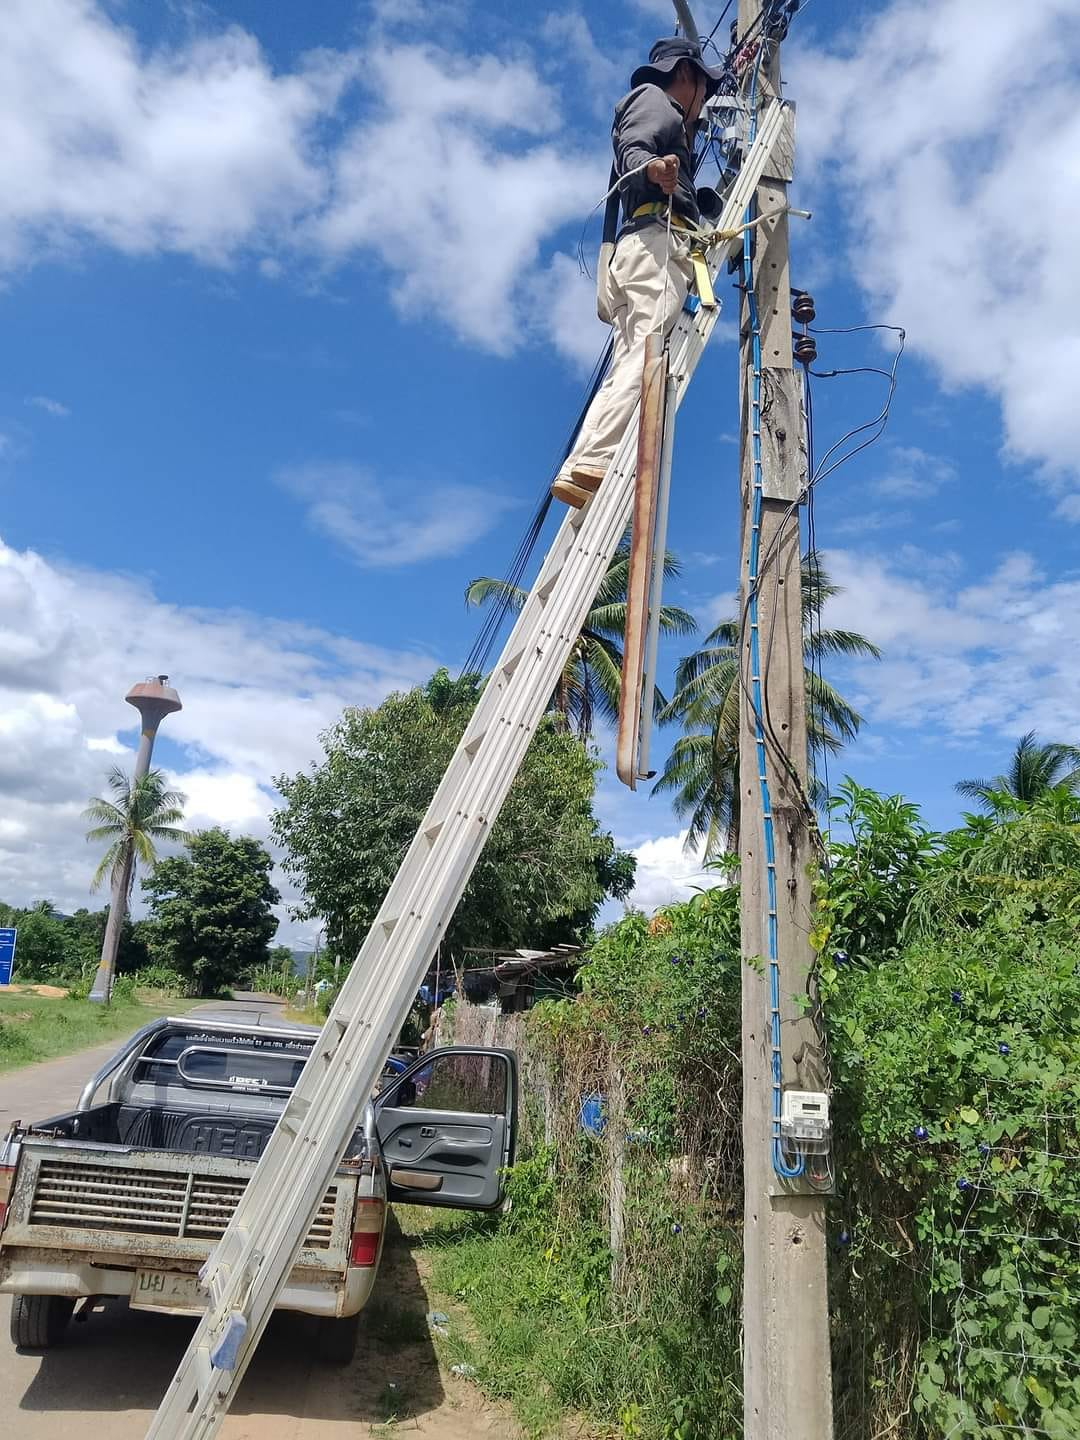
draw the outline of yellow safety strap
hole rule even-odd
[[[704,252],[698,248],[691,252],[690,257],[693,267],[697,292],[702,307],[710,309],[717,307],[708,266]]]
[[[704,249],[698,248],[692,251],[690,256],[695,278],[695,286],[701,305],[705,308],[716,308],[716,301]],[[648,202],[638,207],[633,213],[632,219],[665,215],[668,207],[662,202]],[[672,226],[677,229],[697,234],[705,234],[683,217],[672,212],[671,220]]]

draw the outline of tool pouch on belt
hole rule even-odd
[[[610,303],[609,280],[610,261],[614,252],[617,234],[620,199],[618,191],[614,188],[618,180],[618,174],[614,164],[610,172],[608,189],[613,192],[608,196],[605,210],[602,240],[597,265],[597,314],[601,321],[610,325],[614,319]]]

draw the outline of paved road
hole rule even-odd
[[[377,1319],[367,1328],[352,1367],[337,1371],[319,1362],[314,1351],[315,1322],[305,1316],[282,1314],[273,1318],[222,1432],[226,1440],[343,1440],[379,1431],[395,1409],[401,1413],[401,1426],[429,1440],[478,1440],[482,1437],[509,1437],[514,1431],[505,1421],[480,1405],[471,1386],[443,1377],[429,1339],[383,1343]],[[127,1310],[125,1302],[112,1302],[83,1325],[72,1325],[67,1343],[41,1356],[18,1355],[8,1340],[9,1297],[0,1297],[0,1415],[7,1417],[3,1429],[22,1440],[60,1440],[64,1437],[108,1435],[109,1440],[140,1440],[191,1334],[190,1321]],[[37,1119],[72,1108],[87,1076],[115,1050],[115,1044],[0,1076],[0,1132],[10,1118]],[[394,1317],[409,1316],[408,1335],[424,1334],[423,1316],[431,1307],[409,1246],[387,1241],[377,1294],[392,1313],[385,1317],[387,1335],[402,1329]],[[274,1006],[256,1000],[200,1007],[199,1013],[220,1012],[232,1019],[252,1010],[273,1016]]]
[[[86,1079],[115,1053],[121,1041],[114,1039],[103,1045],[69,1056],[34,1064],[12,1072],[0,1074],[0,1136],[6,1133],[15,1120],[34,1121],[74,1108]],[[280,1003],[246,996],[241,1002],[209,1002],[188,1012],[213,1017],[227,1017],[247,1023],[260,1015],[272,1020],[282,1009]]]

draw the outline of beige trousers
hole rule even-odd
[[[571,454],[559,473],[566,479],[576,465],[605,471],[639,400],[646,338],[653,330],[662,329],[665,336],[675,323],[694,278],[687,239],[676,230],[671,231],[669,256],[667,225],[653,223],[620,237],[611,261],[607,297],[612,317],[614,348],[610,369],[584,419]]]

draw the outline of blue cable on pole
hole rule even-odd
[[[748,303],[752,348],[751,418],[752,476],[752,512],[748,564],[751,691],[754,714],[757,772],[762,805],[767,897],[767,946],[772,1094],[771,1136],[773,1169],[781,1178],[792,1179],[802,1175],[805,1161],[800,1154],[793,1165],[785,1158],[781,1134],[782,1068],[775,835],[766,763],[766,750],[762,716],[762,685],[758,613],[758,589],[762,508],[761,413],[762,361],[760,319],[755,295],[750,230],[743,231],[742,277]],[[749,144],[753,144],[757,126],[756,93],[763,46],[756,57],[749,95]],[[743,219],[750,222],[752,205],[748,205]]]

